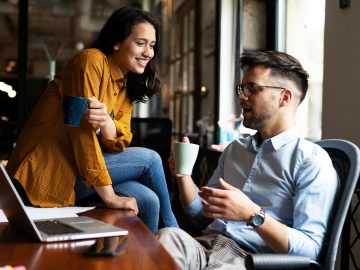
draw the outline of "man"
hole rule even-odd
[[[225,149],[221,156],[217,167],[207,185],[199,190],[190,176],[176,175],[182,205],[185,211],[199,228],[204,229],[202,236],[193,238],[181,229],[170,228],[159,231],[158,238],[173,257],[182,269],[245,269],[244,258],[248,252],[263,253],[269,252],[303,255],[316,259],[320,253],[326,230],[329,214],[338,186],[338,178],[328,154],[319,146],[302,138],[295,124],[295,117],[298,106],[305,97],[308,86],[308,75],[297,59],[287,54],[274,51],[251,51],[243,54],[240,60],[244,75],[242,84],[235,88],[243,111],[243,123],[245,127],[257,130],[255,135],[233,141]],[[174,175],[174,162],[171,154],[168,162]],[[183,142],[189,142],[184,137]]]

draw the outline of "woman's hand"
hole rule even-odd
[[[88,122],[97,127],[102,127],[106,125],[107,125],[108,121],[113,121],[107,112],[107,108],[105,104],[101,102],[95,97],[90,97],[92,98],[88,98],[89,102],[88,106],[88,110],[85,113],[85,117],[87,118]]]
[[[132,211],[136,216],[139,212],[136,200],[135,198],[127,197],[122,197],[115,195],[114,197],[106,202],[104,201],[106,205],[108,208],[119,209],[123,209]]]
[[[125,197],[121,197],[115,194],[115,193],[112,186],[110,185],[106,185],[108,186],[96,186],[94,187],[97,192],[104,202],[106,206],[106,207],[114,209],[122,209],[129,210],[133,211],[136,216],[139,212],[136,200],[135,198]]]
[[[117,137],[117,133],[115,124],[113,121],[112,117],[108,114],[106,104],[105,104],[101,102],[95,97],[90,97],[92,98],[88,98],[89,102],[88,109],[84,114],[90,124],[92,124],[96,129],[100,128],[100,131],[103,137],[108,138],[115,138]]]

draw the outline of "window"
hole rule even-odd
[[[297,122],[305,137],[313,140],[317,140],[321,138],[322,93],[323,71],[323,57],[324,35],[325,11],[325,0],[294,0],[290,1],[286,1],[285,38],[285,52],[295,56],[302,64],[304,68],[309,74],[309,87],[307,95],[305,99],[299,107],[297,115]]]
[[[312,140],[317,140],[321,138],[322,93],[323,65],[324,26],[325,18],[325,0],[293,0],[289,1],[283,0],[268,1],[258,0],[244,0],[240,9],[240,26],[238,30],[241,34],[239,47],[241,51],[252,49],[276,49],[290,54],[297,58],[308,72],[310,76],[309,81],[309,89],[306,97],[300,106],[297,113],[297,123],[300,128],[303,136]],[[220,121],[224,126],[232,114],[236,114],[235,108],[226,104],[235,104],[233,97],[220,93]],[[230,77],[231,66],[235,67],[234,52],[229,48],[225,50],[222,43],[221,51],[232,60],[230,65],[227,63],[221,63],[220,70],[229,69],[229,72],[222,73]],[[222,25],[222,29],[233,29],[237,27],[230,18],[232,13],[228,13],[226,18],[221,23],[227,23],[227,25]],[[226,87],[220,82],[220,90],[224,88],[224,92],[229,93],[228,88],[233,83],[228,80]],[[240,135],[244,133],[253,133],[254,131],[240,126]],[[231,1],[227,1],[228,9],[234,9],[234,3]],[[220,143],[224,142],[224,138],[220,136]],[[270,44],[273,39],[275,44]],[[225,55],[220,55],[223,60]],[[275,9],[275,15],[271,14]],[[275,26],[274,31],[270,31]],[[276,20],[274,23],[270,20]],[[236,40],[233,36],[232,40]]]

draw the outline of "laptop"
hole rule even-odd
[[[108,224],[92,218],[83,216],[64,218],[58,218],[35,220],[30,219],[26,211],[26,208],[12,182],[3,165],[0,162],[0,207],[11,225],[29,234],[40,242],[48,242],[74,240],[127,235],[128,231],[124,229]]]

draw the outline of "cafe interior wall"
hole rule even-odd
[[[360,110],[359,102],[360,98],[359,74],[360,52],[360,33],[359,29],[360,23],[359,15],[360,11],[360,1],[349,1],[350,5],[345,8],[339,8],[339,1],[326,0],[325,27],[324,60],[323,96],[322,135],[323,139],[332,138],[339,138],[349,140],[356,144],[360,147],[360,126],[359,122]],[[359,236],[352,227],[351,232],[351,241],[358,239],[355,243],[359,244]],[[353,209],[354,213],[353,217],[356,223],[360,225],[360,212]],[[356,261],[357,265],[360,265],[360,260],[358,255],[351,258]],[[358,269],[351,262],[349,270]],[[355,206],[356,200],[354,195],[353,203]],[[341,269],[338,262],[336,269]]]
[[[360,53],[358,49],[360,44],[360,33],[357,29],[360,23],[358,16],[360,9],[360,1],[351,1],[349,7],[342,9],[339,8],[339,1],[327,0],[326,9],[324,63],[324,82],[322,126],[322,138],[338,137],[348,139],[360,146],[360,128],[356,116],[360,114],[360,108],[357,103],[360,94],[357,77],[358,73],[358,64],[360,61]],[[16,56],[17,52],[17,35],[11,32],[11,25],[16,30],[17,17],[16,16],[17,10],[12,10],[3,6],[0,13],[8,12],[8,16],[1,21],[10,27],[0,31],[1,43],[1,55],[6,55],[6,58],[1,58],[2,67],[5,66],[6,61],[10,60]],[[43,48],[37,44],[30,44],[28,53],[34,57],[34,61],[29,61],[30,78],[47,78],[49,67]],[[61,33],[65,36],[66,32],[56,29],[61,26],[66,26],[77,22],[81,23],[81,20],[75,20],[65,23],[61,23],[57,20],[62,16],[53,15],[51,20],[45,24],[44,14],[38,14],[38,25],[34,25],[30,21],[30,27],[42,25],[44,27],[52,23],[53,34]],[[62,49],[59,61],[59,65],[71,54],[75,52],[73,48],[76,44],[68,42]],[[184,2],[183,0],[174,0],[172,4],[173,11]],[[10,73],[4,75],[4,69],[0,69],[2,77],[14,78],[14,74]],[[83,31],[80,33],[72,33],[80,37],[88,36],[87,31]],[[55,45],[56,40],[49,40],[49,45]],[[90,1],[76,1],[80,3],[92,2]],[[0,1],[4,4],[12,1]],[[207,19],[205,15],[203,19],[205,23]],[[56,53],[54,46],[52,53]],[[65,1],[64,4],[72,2],[70,1]],[[30,20],[35,19],[30,16]],[[88,27],[92,26],[88,23]],[[37,42],[41,42],[38,38]],[[31,0],[30,3],[35,2]]]
[[[20,4],[19,0],[0,0],[0,80],[11,86],[16,91],[23,91],[25,98],[25,106],[21,109],[25,111],[27,116],[30,112],[31,108],[46,86],[53,73],[60,70],[64,63],[82,48],[89,46],[107,19],[115,9],[127,5],[140,6],[144,3],[150,5],[151,0],[37,0],[28,0],[28,7],[27,62],[26,89],[18,90],[18,46],[19,38],[18,34],[20,30],[18,17]],[[16,105],[18,97],[10,98],[4,92],[0,90],[0,115],[16,122],[19,115],[20,107]],[[50,69],[52,61],[56,70]]]
[[[360,23],[359,15],[360,11],[360,1],[349,1],[350,5],[345,8],[339,8],[339,1],[326,0],[325,27],[324,62],[323,99],[322,130],[322,138],[340,138],[349,140],[360,146],[360,123],[359,119],[360,113],[360,108],[359,104],[360,98],[359,70],[360,56],[360,33],[359,29]]]

